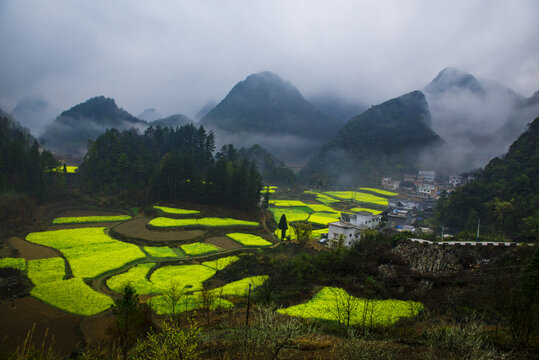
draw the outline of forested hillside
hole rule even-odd
[[[494,234],[498,233],[515,240],[524,241],[538,240],[539,232],[539,165],[539,118],[536,118],[530,125],[527,131],[514,142],[505,156],[491,160],[475,180],[447,196],[440,199],[437,206],[437,222],[450,228],[455,232],[466,230],[474,233],[480,218],[481,233],[488,234]]]
[[[325,144],[320,152],[312,158],[302,173],[306,180],[312,183],[328,182],[346,185],[352,182],[360,182],[377,184],[382,176],[394,175],[417,171],[420,161],[420,155],[430,147],[439,145],[443,141],[430,127],[430,115],[428,105],[423,94],[419,91],[414,91],[371,108],[348,121],[332,140]]]
[[[255,164],[238,158],[236,149],[231,145],[225,146],[214,156],[215,140],[212,132],[207,133],[203,127],[196,128],[191,124],[176,129],[170,128],[149,128],[141,135],[134,130],[120,132],[114,129],[108,130],[91,143],[83,162],[79,170],[84,191],[118,195],[141,202],[175,200],[189,201],[197,203],[218,204],[245,210],[254,209],[258,204],[261,187],[261,179]]]
[[[7,114],[0,112],[0,194],[9,193],[28,193],[36,197],[40,198],[44,195],[46,186],[52,181],[51,176],[51,170],[57,166],[57,162],[51,153],[47,150],[41,151],[38,143],[32,135],[31,135],[15,121],[7,117]]]

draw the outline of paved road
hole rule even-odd
[[[485,241],[481,242],[481,241],[477,242],[473,241],[432,241],[423,239],[413,238],[409,238],[408,240],[419,243],[435,245],[446,245],[450,246],[454,245],[469,246],[489,246],[487,245],[496,246],[505,246],[509,247],[518,246],[535,246],[535,243],[526,243],[504,242],[493,242]]]

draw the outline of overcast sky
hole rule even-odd
[[[152,106],[164,115],[183,113],[191,116],[209,100],[221,101],[233,85],[251,73],[270,70],[293,83],[306,96],[322,92],[332,92],[370,105],[424,87],[443,67],[454,66],[480,77],[500,82],[529,97],[539,89],[539,1],[473,1],[469,0],[435,1],[312,1],[253,1],[228,1],[66,0],[33,1],[27,0],[0,0],[0,107],[9,112],[22,97],[36,97],[46,100],[55,108],[63,110],[98,94],[115,98],[117,104],[135,115]]]

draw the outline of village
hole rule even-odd
[[[388,207],[378,215],[368,211],[360,211],[352,214],[343,212],[339,221],[328,223],[328,233],[323,235],[319,243],[332,247],[343,245],[350,247],[361,240],[362,233],[366,230],[390,230],[398,232],[408,232],[416,234],[431,235],[435,230],[422,224],[422,220],[433,215],[436,202],[442,193],[449,193],[473,180],[473,176],[463,176],[452,173],[447,176],[447,181],[437,181],[437,173],[432,170],[421,170],[416,174],[405,174],[402,180],[397,180],[390,177],[382,177],[381,184],[384,189],[398,192],[399,196],[388,199]],[[453,236],[442,231],[441,236],[442,241]]]

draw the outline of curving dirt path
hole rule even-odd
[[[140,217],[122,223],[114,227],[114,231],[129,238],[141,239],[141,240],[157,242],[170,241],[181,241],[190,240],[204,235],[206,232],[202,230],[171,230],[163,231],[165,230],[153,231],[149,230],[146,226],[150,219],[144,217]]]
[[[12,237],[7,240],[7,242],[10,246],[18,251],[19,255],[27,260],[43,259],[48,258],[56,257],[60,257],[63,255],[58,251],[49,247],[31,243],[18,237]]]

